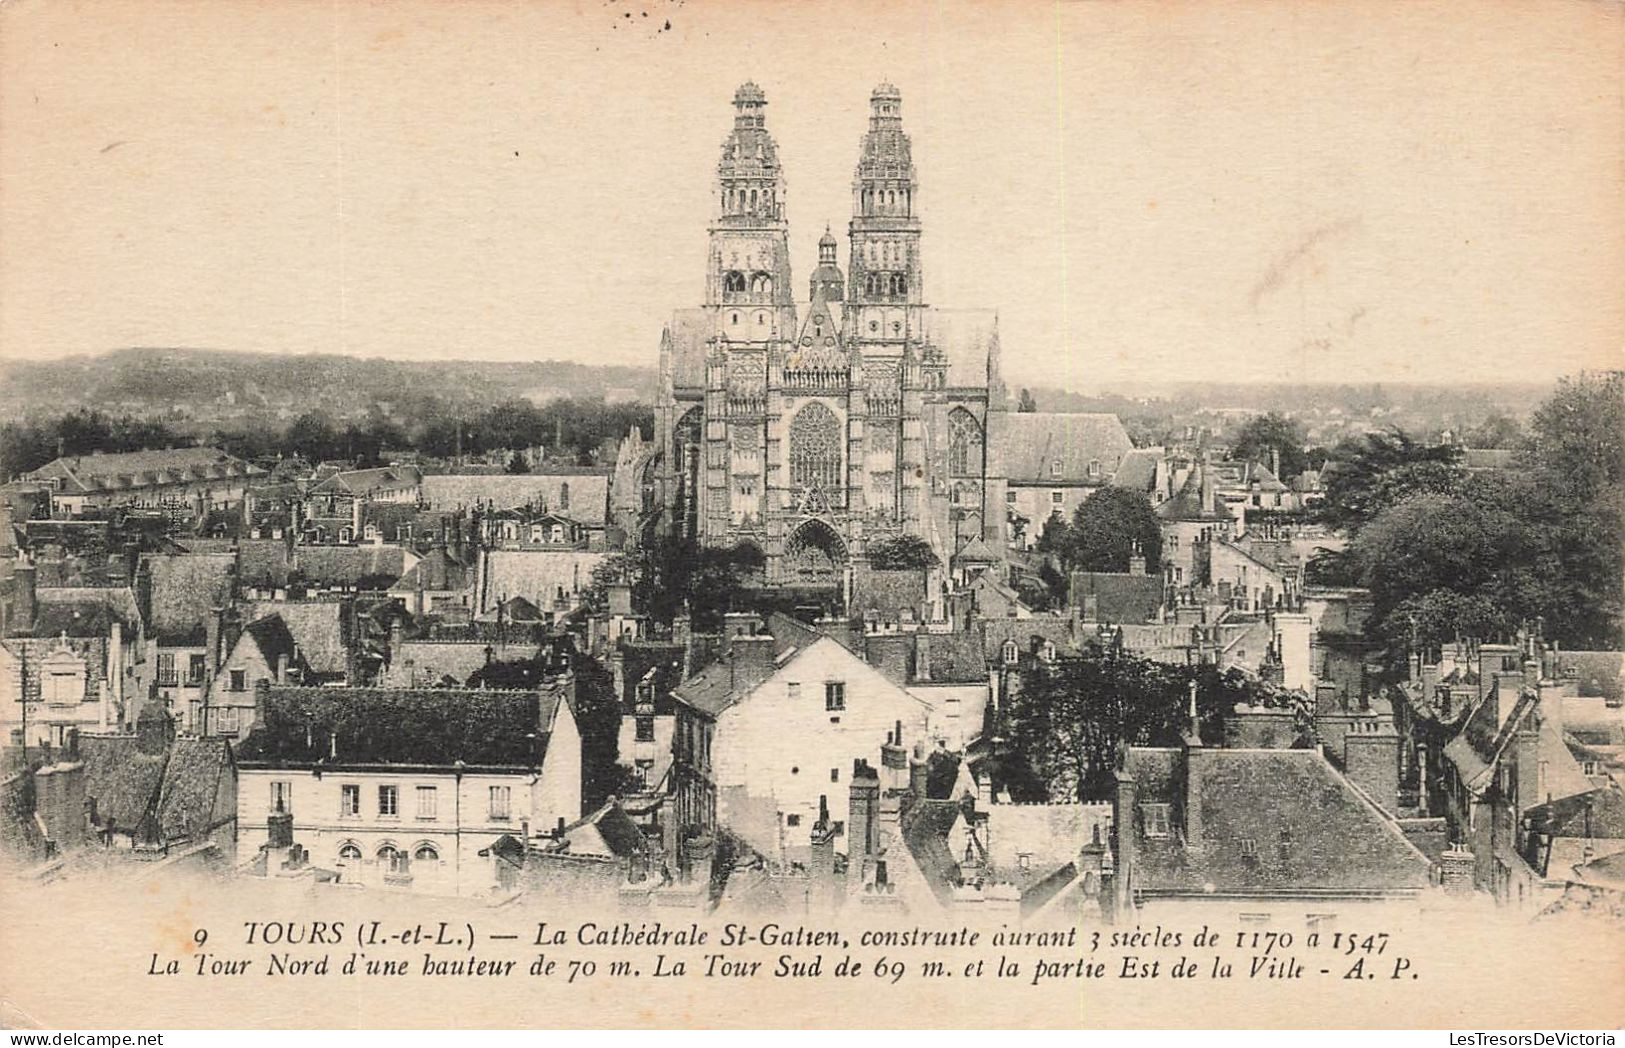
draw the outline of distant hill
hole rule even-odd
[[[82,405],[115,414],[165,412],[178,408],[195,417],[260,408],[328,411],[339,418],[365,412],[373,404],[409,404],[428,399],[490,403],[517,396],[543,401],[563,396],[653,401],[658,379],[654,368],[592,365],[558,361],[504,362],[469,360],[410,362],[329,354],[295,356],[179,348],[128,348],[104,354],[45,361],[0,360],[0,415],[13,419],[33,412],[59,413]]]

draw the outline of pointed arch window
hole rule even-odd
[[[790,452],[791,482],[794,486],[830,489],[839,488],[842,459],[840,422],[832,411],[822,403],[816,401],[806,405],[793,419],[790,429]]]
[[[949,414],[949,469],[952,476],[980,476],[983,468],[983,435],[981,427],[974,416],[967,409],[955,407]]]
[[[724,275],[724,291],[728,293],[742,293],[746,291],[746,279],[743,271],[731,270]]]

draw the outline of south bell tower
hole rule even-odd
[[[862,140],[853,186],[853,215],[850,225],[850,254],[847,300],[848,338],[853,341],[872,345],[878,343],[895,352],[922,338],[922,280],[920,256],[920,223],[917,210],[918,183],[912,161],[910,140],[902,127],[900,91],[884,82],[871,93],[869,128]]]

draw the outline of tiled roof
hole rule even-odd
[[[610,851],[615,857],[625,858],[641,853],[646,849],[646,841],[642,832],[615,800],[611,798],[594,811],[563,828],[563,835],[568,839],[573,831],[585,827],[594,827]]]
[[[300,765],[320,763],[348,765],[397,764],[452,766],[458,760],[473,766],[535,767],[543,763],[550,729],[562,696],[557,692],[450,689],[329,688],[272,686],[262,690],[264,708],[249,737],[238,748],[240,764]]]
[[[271,614],[252,621],[243,630],[243,635],[256,645],[267,666],[274,670],[283,656],[287,657],[291,666],[294,662],[295,640],[285,621],[280,614]]]
[[[1513,736],[1537,701],[1536,697],[1520,688],[1513,695],[1502,695],[1497,681],[1474,709],[1455,737],[1446,744],[1443,756],[1455,765],[1460,779],[1475,794],[1482,792],[1490,783],[1494,767]],[[1514,704],[1504,720],[1498,720],[1502,704]]]
[[[1110,414],[997,412],[989,416],[990,475],[1004,477],[1015,483],[1062,485],[1101,485],[1107,483],[1134,446],[1118,417]],[[1098,465],[1098,472],[1090,473],[1090,464]]]
[[[134,595],[128,587],[41,587],[36,590],[37,605],[32,635],[39,637],[54,637],[64,633],[71,637],[94,637],[107,635],[113,622],[122,624],[127,640],[142,623]]]
[[[1308,891],[1421,890],[1430,884],[1430,861],[1405,838],[1399,827],[1337,773],[1317,750],[1203,750],[1199,794],[1202,834],[1199,849],[1186,846],[1179,829],[1185,824],[1185,759],[1182,751],[1130,748],[1125,769],[1133,778],[1138,809],[1133,822],[1136,890],[1262,895]],[[1148,837],[1145,833],[1144,804],[1170,804],[1170,837]]]
[[[607,516],[610,477],[600,471],[563,474],[429,474],[422,478],[421,496],[431,509],[440,510],[491,508],[500,510],[535,504],[545,504],[547,508],[591,527],[603,527]]]

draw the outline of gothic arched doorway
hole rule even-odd
[[[792,532],[786,541],[783,564],[783,574],[786,581],[797,584],[812,585],[834,585],[840,581],[840,573],[847,560],[846,544],[831,526],[820,520],[813,519],[804,522]]]

